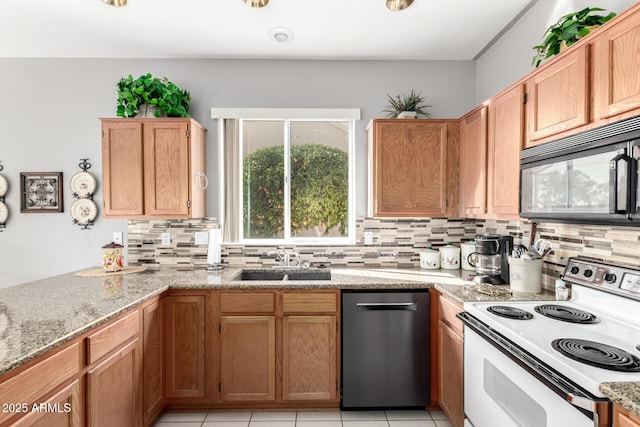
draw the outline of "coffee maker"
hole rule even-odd
[[[475,252],[469,255],[468,260],[469,264],[476,268],[476,273],[469,276],[469,279],[477,283],[504,284],[509,283],[509,272],[508,257],[511,253],[513,248],[513,237],[494,234],[485,234],[475,236]]]

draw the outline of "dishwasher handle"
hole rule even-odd
[[[373,302],[371,303],[356,303],[357,311],[417,311],[418,302],[394,302],[386,303],[378,302],[380,303]]]

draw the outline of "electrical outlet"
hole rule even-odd
[[[204,245],[208,244],[208,237],[209,233],[205,231],[200,231],[202,232],[195,232],[195,244],[198,245]]]
[[[123,245],[123,233],[121,232],[113,232],[112,235],[112,242],[118,244]]]
[[[162,240],[162,245],[169,245],[171,241],[171,237],[170,233],[166,232],[164,234],[163,232],[161,236]]]
[[[370,231],[365,231],[364,234],[364,244],[367,245],[372,245],[373,243],[373,233]]]

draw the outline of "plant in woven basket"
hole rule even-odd
[[[158,108],[154,115],[157,117],[164,115],[171,117],[190,117],[188,111],[190,104],[190,92],[181,89],[164,77],[162,79],[154,77],[149,73],[133,79],[132,75],[121,79],[117,84],[118,97],[117,104],[117,115],[121,117],[134,117],[138,112],[144,103]]]
[[[532,65],[539,66],[542,61],[557,54],[580,39],[588,34],[594,29],[602,25],[617,15],[613,11],[605,16],[592,14],[592,12],[599,12],[605,10],[601,8],[592,8],[588,7],[579,11],[562,16],[556,23],[548,28],[543,36],[544,40],[540,45],[533,47],[536,53],[532,60]]]
[[[400,94],[395,96],[387,95],[389,104],[383,113],[387,113],[387,117],[391,118],[398,117],[399,114],[405,111],[411,111],[416,113],[416,115],[421,115],[427,118],[431,116],[424,109],[432,106],[424,104],[424,98],[420,92],[416,93],[413,88],[409,94]]]

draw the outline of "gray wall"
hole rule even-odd
[[[156,76],[166,76],[179,86],[192,91],[191,115],[209,129],[207,159],[209,176],[215,177],[217,158],[217,123],[210,118],[210,107],[284,107],[361,108],[363,117],[357,124],[356,135],[357,215],[366,212],[366,125],[371,118],[382,117],[387,95],[418,89],[433,107],[429,110],[435,118],[457,118],[475,106],[475,63],[471,61],[423,62],[248,60],[156,60],[0,59],[0,90],[3,100],[0,104],[0,161],[10,185],[6,203],[11,211],[7,227],[0,235],[0,288],[45,277],[99,265],[102,253],[101,246],[111,240],[112,231],[127,231],[126,220],[106,220],[100,216],[92,230],[82,230],[71,222],[69,211],[72,201],[69,180],[79,169],[79,158],[89,158],[93,166],[89,171],[98,177],[99,185],[94,197],[101,212],[102,196],[101,182],[100,117],[114,117],[116,98],[115,83],[127,74],[138,75],[149,72]],[[20,214],[19,172],[58,172],[64,173],[64,213],[36,214]],[[208,189],[208,215],[217,217],[217,182]]]
[[[619,13],[627,9],[637,2],[630,0],[611,0],[596,2],[585,0],[539,0],[530,10],[481,57],[477,61],[476,104],[479,104],[490,98],[518,80],[534,69],[531,63],[535,52],[532,47],[541,43],[543,35],[548,27],[556,22],[563,15],[589,7],[600,7],[613,12]]]

